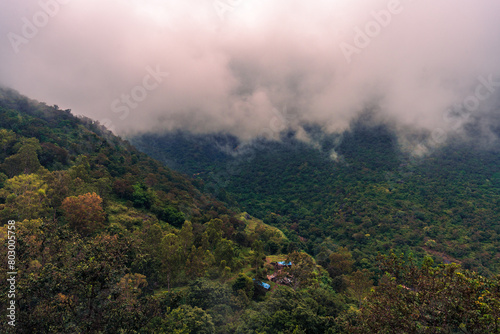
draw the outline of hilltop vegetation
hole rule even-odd
[[[30,100],[12,91],[3,90],[0,102],[0,200],[2,225],[0,232],[6,252],[7,240],[13,232],[7,222],[15,220],[17,282],[16,287],[16,332],[36,333],[134,333],[228,333],[246,325],[244,319],[258,308],[254,303],[273,302],[257,282],[267,277],[266,254],[293,253],[293,248],[281,232],[248,215],[230,210],[212,196],[203,194],[189,180],[148,157],[89,119],[73,116],[69,110],[63,110]],[[342,298],[332,293],[336,312],[326,312],[330,321],[342,307]],[[325,330],[330,322],[321,319],[327,315],[313,312]],[[4,288],[0,294],[3,306],[10,300]],[[2,333],[13,329],[2,321]],[[2,269],[1,279],[5,282],[7,273]],[[307,288],[299,295],[310,297]],[[269,317],[275,317],[274,311],[270,311]]]

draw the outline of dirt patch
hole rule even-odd
[[[455,263],[460,264],[463,262],[445,253],[436,251],[431,249],[427,247],[423,247],[424,250],[429,253],[436,256],[441,258],[445,264]]]

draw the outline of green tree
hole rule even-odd
[[[243,273],[240,273],[237,278],[234,282],[232,286],[233,291],[237,292],[241,291],[246,295],[248,299],[252,299],[254,292],[254,284],[252,279],[248,276]]]
[[[341,302],[334,299],[330,292],[322,290],[314,294],[309,293],[314,289],[296,291],[289,287],[285,286],[281,286],[264,301],[245,311],[241,317],[242,320],[235,333],[292,333],[296,331],[309,334],[318,333],[336,333],[332,330],[335,324],[334,317],[337,313]],[[325,299],[329,302],[320,305]]]
[[[474,272],[462,269],[456,264],[433,266],[432,260],[428,259],[420,266],[416,265],[412,258],[405,260],[402,256],[393,255],[381,258],[381,269],[386,272],[386,275],[374,292],[369,294],[361,309],[358,318],[350,322],[349,331],[355,333],[385,333],[389,332],[406,333],[500,333],[500,277],[488,279]]]
[[[138,183],[133,186],[134,191],[132,195],[132,199],[135,207],[144,208],[150,209],[153,204],[155,199],[155,196],[153,190],[148,188],[147,186],[141,183]]]
[[[262,241],[258,240],[253,243],[252,247],[251,260],[252,267],[254,268],[256,272],[261,268],[262,268],[265,262],[266,257],[263,249],[263,245]]]
[[[292,283],[292,286],[294,290],[305,287],[310,286],[317,283],[316,279],[317,275],[316,270],[316,265],[312,257],[307,254],[303,252],[299,252],[295,251],[288,255],[286,261],[291,263],[291,266],[283,269],[282,272],[282,276],[285,276],[291,279]]]
[[[41,166],[40,161],[39,163],[38,155],[41,151],[41,147],[38,139],[34,138],[23,138],[20,143],[19,143],[14,146],[18,148],[17,153],[7,158],[2,166],[8,176],[11,177],[18,175],[22,173],[27,174],[35,173]]]
[[[175,309],[168,309],[165,315],[164,319],[162,319],[160,326],[155,326],[154,330],[157,333],[161,331],[162,333],[183,334],[212,334],[216,332],[212,317],[199,307],[193,307],[189,305],[183,305]]]
[[[326,266],[327,271],[332,278],[332,284],[335,290],[339,292],[343,291],[347,288],[349,283],[346,281],[345,276],[351,273],[353,269],[354,261],[352,254],[348,249],[344,247],[340,247],[337,251],[330,254]]]
[[[192,245],[193,247],[194,237],[192,223],[189,221],[185,221],[179,233],[179,236],[182,247],[183,254],[183,258],[185,261],[188,257],[191,250]]]
[[[61,206],[63,201],[70,194],[71,178],[67,171],[56,171],[45,174],[43,177],[48,186],[47,196],[51,207],[53,208],[54,216],[55,218],[57,209]]]
[[[209,250],[206,250],[201,246],[197,248],[193,245],[189,254],[188,259],[186,262],[186,274],[191,278],[203,277],[205,275],[206,271],[210,264],[212,256]]]
[[[11,152],[10,152],[13,147],[15,142],[17,141],[17,137],[15,133],[9,130],[4,129],[0,129],[0,161],[2,161],[7,157],[9,156]]]
[[[214,253],[215,260],[217,265],[218,265],[223,261],[225,261],[225,264],[230,267],[233,267],[233,260],[235,256],[235,253],[234,246],[233,242],[224,238],[220,240],[220,241],[217,245],[215,250]]]
[[[48,186],[37,174],[30,174],[28,175],[19,175],[5,181],[5,188],[0,190],[0,196],[5,198],[4,214],[10,216],[4,218],[11,219],[17,217],[18,220],[30,219],[34,219],[42,217],[48,212],[49,199],[47,197]]]
[[[214,250],[217,245],[222,238],[222,229],[223,223],[221,219],[215,218],[206,223],[206,232],[207,238],[211,248],[211,250]]]
[[[169,233],[162,238],[161,245],[161,250],[160,254],[161,258],[161,271],[164,281],[167,285],[167,289],[170,290],[171,285],[175,282],[175,280],[181,269],[182,249],[181,241],[179,237],[173,233]]]
[[[372,272],[366,269],[362,269],[352,273],[348,278],[349,283],[349,287],[348,291],[357,301],[359,306],[361,306],[362,301],[364,297],[368,294],[373,286],[373,280],[370,278],[374,275]]]
[[[74,165],[69,169],[69,173],[72,179],[74,180],[78,178],[79,179],[86,183],[91,183],[91,169],[89,159],[86,155],[81,155],[77,157],[77,158]]]
[[[66,333],[99,332],[120,332],[120,327],[129,330],[137,330],[140,325],[138,314],[143,312],[139,303],[134,306],[123,302],[123,292],[120,287],[119,283],[126,273],[126,264],[131,253],[130,244],[126,239],[120,239],[116,236],[102,235],[92,238],[82,238],[74,232],[53,222],[40,220],[17,222],[16,234],[24,246],[16,249],[17,260],[16,265],[23,274],[17,277],[16,290],[17,316],[24,321],[16,322],[16,331],[23,333]],[[4,281],[6,272],[1,270],[0,276]],[[3,304],[6,300],[6,295],[2,294],[0,298]],[[0,331],[9,333],[1,324]],[[135,323],[130,321],[135,313]]]
[[[329,255],[329,261],[328,265],[327,270],[332,278],[338,276],[345,274],[349,274],[352,272],[352,268],[354,263],[351,252],[345,247],[340,247],[337,251]]]
[[[230,287],[219,282],[215,281],[211,281],[204,279],[198,279],[191,283],[189,287],[189,291],[187,295],[187,300],[190,305],[200,307],[206,310],[218,305],[231,305],[231,292]]]

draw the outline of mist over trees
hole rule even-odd
[[[289,137],[279,142],[259,142],[251,155],[228,154],[238,149],[235,140],[224,138],[215,159],[207,156],[191,179],[146,156],[90,119],[73,117],[69,111],[35,102],[12,91],[2,91],[0,102],[0,196],[1,238],[7,246],[9,220],[16,220],[16,331],[29,333],[162,333],[382,333],[388,331],[434,333],[438,331],[498,332],[499,303],[497,211],[500,185],[496,165],[499,156],[487,150],[472,150],[470,146],[451,146],[408,164],[390,132],[383,127],[362,127],[341,138],[325,137],[319,149]],[[210,177],[241,156],[226,185],[210,195]],[[188,137],[171,157],[182,156],[183,149],[201,155]],[[5,289],[0,295],[2,306],[10,300]],[[193,168],[192,157],[186,156],[182,166]],[[1,322],[2,333],[11,330],[7,322]],[[7,281],[7,271],[0,271],[0,279]]]

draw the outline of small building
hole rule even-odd
[[[287,268],[292,266],[292,262],[280,261],[276,262],[271,262],[271,265],[273,265],[275,270],[278,271],[284,268]]]
[[[269,290],[271,288],[270,284],[259,281],[256,281],[254,278],[253,281],[255,281],[257,284],[258,285],[262,287],[267,290]]]
[[[290,267],[292,266],[292,262],[288,261],[290,262],[283,261],[279,261],[278,263],[277,261],[278,265],[280,265],[284,267]]]

